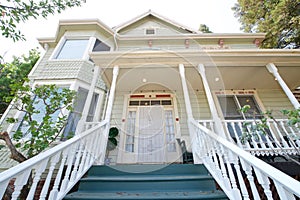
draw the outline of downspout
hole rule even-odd
[[[269,72],[273,74],[273,75],[280,85],[287,96],[294,107],[295,109],[299,109],[300,107],[300,105],[298,101],[285,82],[280,75],[277,68],[274,63],[270,63],[266,65],[266,66]]]
[[[115,46],[115,51],[119,51],[118,50],[117,37],[116,39],[117,33],[115,29],[114,31],[114,35],[113,35]]]

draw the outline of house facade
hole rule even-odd
[[[112,29],[97,19],[84,20],[68,20],[60,21],[55,37],[39,39],[40,44],[46,49],[44,54],[29,75],[32,85],[54,84],[77,91],[77,97],[73,111],[69,115],[68,123],[63,133],[66,137],[73,132],[79,135],[90,127],[108,118],[111,127],[117,127],[119,132],[117,149],[107,152],[105,163],[110,165],[127,164],[165,164],[185,162],[183,155],[184,149],[194,153],[194,163],[202,163],[201,158],[195,154],[194,129],[189,123],[191,119],[196,120],[199,124],[247,152],[259,157],[278,156],[279,162],[283,161],[279,155],[299,156],[300,136],[299,130],[285,126],[286,117],[281,114],[280,110],[299,108],[299,102],[292,93],[300,87],[300,50],[260,49],[259,47],[265,36],[259,33],[255,34],[241,33],[230,34],[216,33],[203,33],[190,29],[156,13],[149,11]],[[245,120],[252,124],[261,118],[260,113],[272,110],[273,116],[280,122],[269,121],[269,137],[260,135],[245,142],[241,140]],[[251,105],[250,114],[241,113],[240,109],[246,105]],[[6,116],[23,116],[12,109],[6,112]],[[19,125],[4,125],[12,133]]]

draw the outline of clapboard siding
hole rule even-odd
[[[280,111],[284,109],[293,109],[293,107],[289,100],[285,94],[282,90],[257,90],[257,93],[263,105],[266,110],[271,110],[274,116],[275,117],[282,118],[283,116]]]

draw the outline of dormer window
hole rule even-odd
[[[147,29],[146,30],[146,35],[154,35],[155,33],[155,29],[153,28],[149,28]]]
[[[83,59],[85,52],[86,52],[89,40],[90,39],[66,39],[60,50],[55,58],[58,59]]]

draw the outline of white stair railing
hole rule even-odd
[[[102,163],[104,162],[105,150],[103,151],[101,147],[107,144],[107,139],[104,132],[108,130],[109,124],[107,120],[98,123],[97,125],[93,124],[89,129],[58,145],[20,164],[1,173],[0,174],[0,199],[2,199],[6,189],[11,181],[13,181],[14,192],[13,192],[11,200],[17,200],[24,185],[31,179],[32,183],[27,198],[28,200],[33,199],[37,193],[37,190],[39,182],[44,182],[40,194],[39,199],[44,200],[44,199],[57,200],[62,199],[96,161]],[[52,190],[49,190],[50,186],[52,186]]]
[[[252,199],[259,200],[263,198],[270,199],[276,198],[277,195],[281,199],[285,199],[292,200],[296,197],[300,197],[300,182],[299,182],[250,154],[234,144],[219,136],[199,123],[199,122],[193,119],[189,122],[196,134],[196,138],[193,139],[197,146],[196,155],[201,158],[201,160],[206,167],[228,197],[233,200],[246,199]]]

